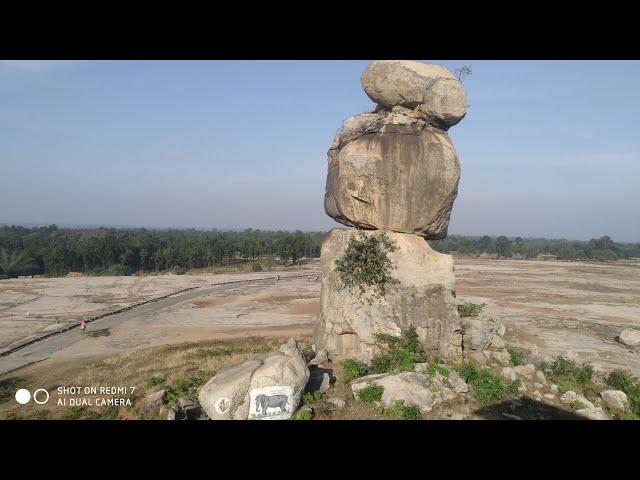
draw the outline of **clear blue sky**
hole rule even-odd
[[[336,225],[323,211],[327,148],[344,118],[372,107],[358,81],[367,61],[130,61],[0,62],[0,163],[3,183],[0,192],[0,224],[44,223],[162,227],[237,228],[324,230]],[[466,119],[449,131],[463,167],[459,193],[453,212],[450,233],[534,236],[553,238],[587,239],[607,234],[619,241],[640,241],[640,62],[434,61],[451,68],[470,63],[474,74],[465,80],[470,106]]]

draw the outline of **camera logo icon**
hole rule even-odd
[[[29,403],[32,397],[31,392],[28,390],[23,388],[16,391],[15,398],[17,402],[22,405]],[[49,393],[44,389],[41,388],[36,390],[33,394],[33,398],[34,402],[41,405],[47,403],[49,400]]]

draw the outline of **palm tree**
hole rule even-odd
[[[4,249],[0,249],[0,273],[4,274],[6,277],[11,278],[17,277],[19,272],[33,267],[32,258],[26,257],[26,251],[19,251],[10,252]]]

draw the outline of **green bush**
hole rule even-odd
[[[165,381],[165,379],[161,377],[157,376],[151,376],[148,380],[148,384],[151,386],[157,386],[164,385]]]
[[[552,372],[552,374],[559,377],[564,376],[568,376],[573,375],[577,367],[576,362],[561,355],[560,354],[553,362],[550,368]]]
[[[262,267],[260,263],[256,262],[255,262],[251,264],[251,268],[253,272],[260,272],[262,271]]]
[[[353,380],[360,377],[367,375],[368,371],[367,365],[357,360],[353,359],[346,359],[341,362],[343,369],[344,383],[347,384]]]
[[[421,418],[421,413],[420,408],[416,405],[410,404],[406,406],[404,400],[397,400],[391,408],[385,410],[390,414],[390,415],[399,420],[417,420]]]
[[[360,400],[366,403],[372,403],[378,401],[380,401],[384,392],[384,387],[370,383],[364,388],[357,392],[357,395]]]
[[[382,373],[398,371],[413,371],[416,363],[424,362],[425,358],[425,352],[423,347],[419,340],[415,327],[412,326],[403,331],[401,336],[397,337],[387,334],[379,333],[375,335],[376,345],[383,352],[373,358],[371,363],[374,371],[370,368],[370,373]]]
[[[323,393],[319,391],[314,391],[316,392],[307,392],[303,394],[303,404],[307,404],[316,402],[322,399],[323,395]]]
[[[632,376],[632,374],[628,370],[616,369],[607,376],[605,380],[606,384],[614,388],[622,391],[627,395],[631,412],[624,419],[640,419],[640,381]]]
[[[199,371],[175,380],[172,384],[167,387],[167,391],[166,404],[172,404],[179,398],[185,396],[195,396],[197,393],[199,388],[207,382],[216,372],[212,372]]]
[[[477,368],[474,364],[464,363],[456,369],[459,374],[470,386],[472,394],[484,405],[493,403],[501,399],[510,393],[517,396],[517,389],[520,384],[516,381],[507,385],[491,371]]]
[[[187,273],[187,271],[184,267],[178,266],[174,266],[174,267],[172,270],[174,274],[179,275],[183,275]]]
[[[517,366],[524,365],[525,363],[525,356],[523,352],[519,351],[509,348],[507,348],[513,366]]]
[[[429,377],[433,377],[437,373],[439,373],[442,377],[447,378],[448,378],[449,373],[447,369],[443,367],[442,367],[435,362],[429,362],[425,370],[425,372]]]
[[[392,356],[387,353],[374,356],[370,363],[368,370],[370,374],[377,374],[391,372],[392,370]]]
[[[486,303],[478,304],[473,303],[469,302],[459,305],[458,306],[458,312],[460,317],[478,317],[482,311],[487,305]]]
[[[336,271],[343,286],[349,289],[358,288],[362,294],[366,292],[366,287],[373,287],[375,296],[382,296],[386,294],[388,285],[398,282],[391,277],[391,272],[394,267],[387,254],[396,249],[395,243],[389,238],[385,232],[368,235],[361,231],[354,235],[350,236],[347,247],[343,255],[335,261]]]
[[[296,420],[312,420],[313,416],[313,412],[308,408],[304,408],[297,413],[294,418]]]

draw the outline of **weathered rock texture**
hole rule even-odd
[[[297,408],[302,394],[309,378],[309,371],[305,361],[294,339],[289,339],[279,350],[222,370],[205,384],[198,395],[198,399],[203,409],[212,420],[247,419],[249,414],[250,390],[277,385],[284,385],[293,387],[292,406],[292,412]]]
[[[350,229],[332,229],[323,242],[321,254],[322,281],[320,318],[314,333],[315,350],[326,349],[330,355],[347,355],[369,361],[375,353],[375,333],[384,333],[400,337],[402,331],[411,326],[415,327],[420,339],[428,353],[435,353],[444,358],[459,358],[461,351],[461,326],[454,297],[455,287],[453,257],[435,252],[422,237],[391,232],[386,233],[396,244],[396,250],[388,253],[389,258],[395,267],[391,275],[399,282],[389,287],[387,293],[382,297],[360,294],[359,290],[350,290],[342,286],[334,261],[342,255],[347,247],[349,237],[356,232]],[[368,235],[375,235],[380,232],[364,232]]]
[[[328,151],[328,172],[324,203],[326,213],[340,223],[365,230],[385,230],[398,248],[387,254],[394,268],[391,275],[396,281],[383,296],[374,295],[375,289],[363,292],[345,287],[340,280],[335,263],[344,253],[353,230],[333,229],[326,237],[321,251],[322,284],[320,317],[314,333],[316,350],[325,349],[331,355],[346,355],[368,361],[376,354],[376,333],[398,336],[409,327],[414,327],[427,352],[443,358],[460,360],[462,353],[462,328],[455,301],[455,277],[452,257],[433,251],[424,239],[440,239],[446,236],[452,207],[457,194],[460,175],[459,161],[446,130],[464,117],[467,107],[465,89],[445,67],[405,61],[376,61],[367,66],[361,78],[364,91],[377,105],[374,111],[347,118]]]
[[[377,104],[387,108],[401,106],[418,111],[426,120],[442,129],[446,129],[458,123],[466,115],[467,103],[466,94],[463,87],[454,75],[443,66],[426,64],[418,62],[398,60],[384,60],[373,62],[367,66],[362,75],[361,80],[362,86],[368,96]]]
[[[460,168],[455,150],[446,132],[430,126],[422,120],[409,116],[412,112],[403,110],[394,112],[357,115],[345,121],[343,130],[337,135],[328,153],[328,172],[325,197],[325,212],[341,224],[368,229],[382,229],[417,234],[433,240],[446,237],[452,207],[458,191]]]

